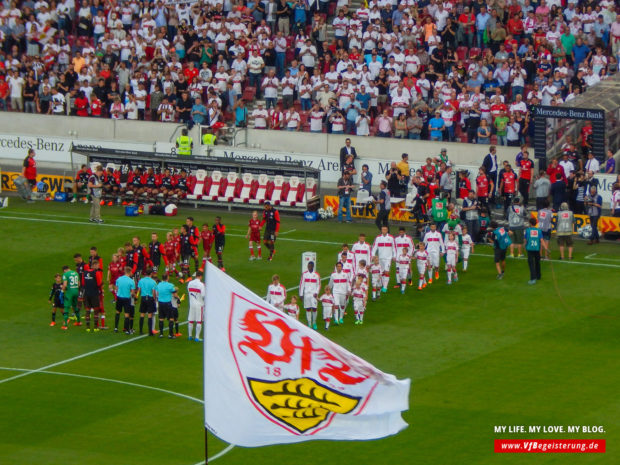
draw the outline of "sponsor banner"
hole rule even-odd
[[[48,192],[52,193],[59,192],[64,192],[65,183],[74,181],[72,177],[56,175],[38,174],[37,177],[37,182],[43,181],[48,187]],[[21,175],[21,172],[5,172],[3,171],[0,176],[1,187],[0,191],[17,191],[14,181],[17,177]]]
[[[397,203],[392,203],[390,212],[389,219],[393,221],[412,222],[416,222],[414,215],[405,209],[404,205],[404,201]],[[366,219],[375,219],[378,207],[373,205],[362,208],[351,208],[351,214],[353,218]],[[332,207],[335,215],[338,213],[339,200],[339,196],[330,196],[328,195],[323,197],[323,208]],[[356,197],[351,197],[351,205],[353,206],[356,201]]]
[[[293,318],[274,307],[210,263],[206,262],[205,329],[204,359],[205,425],[214,435],[231,444],[250,447],[315,440],[370,440],[396,434],[407,426],[400,413],[409,408],[410,380],[398,380],[395,376],[385,373]]]
[[[599,217],[598,226],[599,233],[620,232],[620,218],[605,216]],[[573,230],[576,235],[583,226],[590,225],[590,219],[588,215],[574,215],[574,225]],[[552,232],[556,233],[557,214],[554,212],[552,222]],[[532,212],[532,216],[537,219],[537,212]]]

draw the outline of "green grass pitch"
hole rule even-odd
[[[303,464],[551,464],[620,463],[620,369],[620,332],[618,280],[620,273],[620,250],[616,244],[587,245],[577,242],[574,262],[543,262],[543,281],[530,287],[526,260],[509,259],[505,280],[496,282],[490,247],[477,247],[467,273],[461,273],[459,282],[447,287],[445,275],[421,293],[411,286],[404,297],[392,288],[378,303],[369,303],[364,326],[353,326],[351,311],[344,327],[330,328],[329,337],[384,371],[412,381],[410,410],[403,415],[410,427],[396,436],[371,442],[316,442],[254,449],[234,448],[216,460],[223,465],[296,463]],[[298,286],[302,251],[317,251],[320,275],[328,276],[342,242],[353,242],[362,230],[372,239],[377,234],[373,224],[306,223],[301,219],[284,216],[275,262],[249,262],[245,236],[249,212],[231,213],[224,210],[180,210],[177,218],[149,217],[126,218],[119,207],[103,207],[105,226],[87,223],[88,206],[52,203],[28,205],[12,198],[10,207],[0,211],[0,406],[0,465],[116,465],[161,464],[192,465],[204,460],[201,345],[183,340],[141,338],[124,344],[130,337],[108,331],[94,334],[71,326],[67,332],[49,327],[50,311],[47,299],[54,273],[72,262],[72,255],[97,245],[107,267],[112,252],[136,233],[146,242],[153,231],[163,234],[192,214],[198,226],[220,214],[228,228],[225,262],[229,274],[263,296],[272,274],[279,273],[285,287]],[[606,438],[606,454],[493,454],[493,440],[497,438]],[[603,425],[605,434],[549,435],[495,435],[494,425]],[[214,437],[209,441],[211,457],[228,446]],[[105,297],[108,326],[114,322],[110,296]],[[180,315],[187,316],[187,298]],[[44,372],[28,372],[50,365]]]

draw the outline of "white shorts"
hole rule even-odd
[[[427,268],[426,263],[425,261],[418,261],[417,264],[417,268],[419,275],[424,275],[424,272],[425,274]]]
[[[342,308],[346,307],[347,299],[347,298],[346,294],[333,294],[334,298],[334,305],[338,307],[342,307]]]
[[[399,282],[405,281],[406,280],[409,273],[409,268],[399,267],[397,271],[397,274]]]
[[[372,274],[372,287],[375,288],[381,287],[381,274],[375,273],[376,274]]]
[[[314,295],[306,293],[303,298],[304,304],[304,308],[307,309],[311,308],[316,310],[317,306],[317,299]]]
[[[391,257],[390,259],[384,259],[380,258],[379,260],[379,264],[381,269],[384,273],[389,273],[391,268],[392,261]]]
[[[364,312],[365,310],[364,303],[362,299],[358,299],[354,298],[353,301],[353,308],[355,312]]]
[[[333,309],[332,305],[323,305],[323,319],[331,319],[333,314]]]
[[[470,254],[470,250],[471,250],[468,246],[467,248],[463,247],[461,251],[463,260],[467,260]]]
[[[429,251],[428,257],[428,261],[430,265],[431,266],[437,268],[439,267],[439,252],[437,251]]]
[[[203,320],[203,307],[201,306],[196,306],[190,305],[188,317],[188,321],[197,322],[202,322]]]
[[[456,254],[447,254],[446,257],[446,266],[452,266],[452,267],[456,266]]]

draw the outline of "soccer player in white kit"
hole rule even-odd
[[[391,263],[396,259],[396,253],[394,240],[393,236],[388,233],[388,228],[385,226],[381,226],[381,234],[377,236],[373,244],[371,254],[379,256],[379,262],[382,272],[382,287],[381,292],[386,293],[389,282]]]
[[[372,293],[372,300],[375,301],[380,295],[379,291],[382,284],[382,272],[381,267],[379,263],[379,257],[376,255],[372,257],[372,263],[369,269],[370,273]]]
[[[458,259],[459,249],[459,244],[457,239],[456,241],[456,235],[453,231],[448,234],[448,238],[445,244],[446,264],[447,280],[447,284],[450,285],[452,284],[452,277],[454,274],[454,282],[458,281],[458,275],[456,269],[456,264]]]
[[[187,285],[187,289],[189,297],[188,331],[188,340],[192,341],[201,342],[200,335],[201,334],[204,310],[205,286],[203,282],[202,283],[203,272],[197,271],[194,278]],[[195,336],[192,336],[195,323],[196,325]]]
[[[418,244],[418,250],[415,252],[414,257],[416,259],[416,263],[419,276],[418,289],[419,291],[426,287],[426,282],[425,275],[428,265],[428,253],[425,249],[425,245],[423,241]]]
[[[297,304],[297,298],[296,296],[292,296],[290,302],[290,303],[284,305],[284,311],[290,316],[296,319],[297,321],[299,318],[299,307]]]
[[[467,226],[463,226],[462,230],[463,232],[462,239],[462,243],[461,250],[463,262],[463,271],[466,272],[468,267],[468,260],[470,253],[474,253],[475,244],[468,232]]]
[[[355,324],[359,325],[363,324],[363,319],[367,301],[367,287],[364,285],[363,278],[359,277],[356,280],[351,292],[353,299],[353,307],[356,319]]]
[[[331,320],[333,316],[333,308],[335,304],[334,297],[331,292],[331,288],[329,285],[325,287],[324,292],[318,299],[322,304],[323,310],[323,317],[325,324],[325,329],[328,330],[330,325]]]
[[[344,311],[346,307],[347,299],[349,297],[351,288],[349,274],[342,271],[343,265],[340,261],[336,266],[336,271],[331,274],[330,280],[329,284],[333,292],[334,298],[334,324],[343,324]]]
[[[355,258],[353,253],[349,249],[349,248],[348,244],[344,243],[342,246],[342,250],[338,253],[337,260],[342,262],[344,268],[348,263],[352,269],[355,267]],[[343,254],[345,254],[345,258],[342,257]]]
[[[278,309],[284,312],[284,303],[286,299],[286,290],[279,280],[279,275],[273,275],[272,279],[272,283],[268,287],[267,293],[267,297],[266,301]]]
[[[441,234],[437,229],[437,225],[431,222],[430,229],[425,235],[423,239],[428,255],[428,268],[429,284],[433,282],[433,270],[434,272],[434,278],[439,280],[439,265],[440,255],[444,253],[444,243]]]
[[[410,236],[406,234],[406,231],[404,227],[400,227],[398,235],[394,237],[395,247],[396,253],[396,257],[400,257],[402,249],[406,247],[409,251],[408,253],[410,256],[415,249],[413,240]],[[397,269],[397,279],[398,283],[393,287],[400,287],[401,282],[398,275],[398,267]],[[407,279],[411,285],[411,276],[408,272]]]
[[[307,269],[302,275],[299,287],[299,294],[300,298],[303,298],[303,303],[307,318],[308,326],[316,330],[317,326],[316,322],[317,316],[317,299],[320,288],[321,279],[319,274],[314,269],[314,262],[310,261],[307,265]]]
[[[409,247],[402,247],[400,250],[400,256],[399,254],[396,260],[397,277],[401,290],[401,294],[404,294],[410,272],[411,257],[409,253]]]
[[[364,233],[359,234],[358,242],[352,245],[351,251],[354,256],[354,267],[357,272],[359,264],[364,259],[367,265],[371,262],[371,246],[365,241],[366,237]]]

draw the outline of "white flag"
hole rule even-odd
[[[284,314],[208,262],[206,271],[205,324],[205,425],[214,435],[231,444],[248,447],[313,440],[368,440],[395,434],[407,426],[400,413],[408,409],[409,380],[398,380],[392,375],[386,374],[294,319]]]

